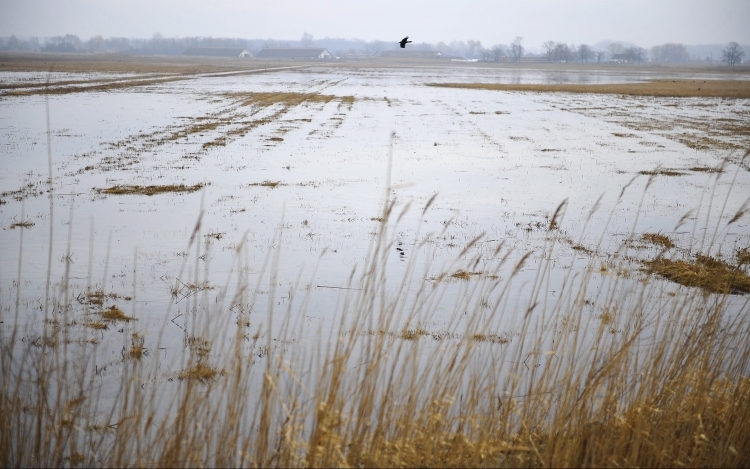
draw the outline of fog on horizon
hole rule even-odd
[[[645,48],[669,42],[692,44],[750,43],[750,2],[739,0],[665,0],[657,2],[642,0],[584,0],[565,2],[551,0],[507,1],[478,0],[467,2],[418,0],[409,2],[386,0],[376,3],[346,0],[327,0],[316,2],[281,0],[274,2],[223,0],[211,2],[169,0],[153,1],[137,0],[105,2],[90,0],[63,0],[52,2],[41,0],[0,0],[0,36],[45,37],[73,34],[84,40],[97,35],[108,37],[148,38],[158,33],[166,37],[202,36],[253,39],[268,38],[297,41],[306,31],[318,40],[323,37],[389,41],[397,41],[407,34],[417,43],[431,43],[473,40],[481,42],[484,47],[510,43],[517,35],[522,37],[528,51],[539,51],[545,41],[593,45],[605,41],[625,41]]]

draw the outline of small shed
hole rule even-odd
[[[324,48],[264,48],[255,56],[259,58],[276,59],[331,59],[332,57],[330,53]]]
[[[245,48],[230,48],[208,47],[200,47],[198,48],[188,48],[184,53],[184,55],[193,56],[218,57],[233,57],[248,58],[253,57],[252,53]]]
[[[629,63],[631,58],[629,54],[621,53],[619,54],[614,54],[609,62],[614,63]]]

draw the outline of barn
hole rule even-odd
[[[259,58],[274,59],[328,59],[332,58],[331,54],[324,48],[264,48],[255,56]]]
[[[248,58],[253,57],[251,52],[244,48],[230,48],[208,47],[200,47],[198,48],[188,48],[184,53],[184,55],[193,56],[216,57],[235,57]]]

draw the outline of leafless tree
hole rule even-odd
[[[732,66],[738,63],[741,63],[742,59],[745,55],[744,51],[738,43],[733,41],[728,44],[726,48],[722,52],[722,60],[728,64],[728,65]]]
[[[82,42],[77,35],[67,34],[64,36],[56,36],[48,39],[46,44],[43,50],[57,52],[78,52],[81,48]]]
[[[475,58],[482,55],[482,48],[481,41],[468,40],[466,44],[466,55],[470,57]]]
[[[104,39],[101,35],[97,35],[92,37],[87,41],[85,42],[85,46],[86,50],[93,52],[104,52],[107,50],[106,43]]]
[[[602,51],[596,51],[595,54],[597,61],[597,63],[601,63],[605,58],[606,56],[606,52]]]
[[[625,47],[622,43],[618,43],[616,42],[614,43],[610,43],[608,46],[608,50],[610,57],[613,57],[618,54],[622,54],[625,53],[626,48]]]
[[[558,62],[567,62],[572,60],[573,56],[569,46],[563,43],[557,43],[552,51],[551,56],[553,61]]]
[[[625,51],[627,55],[629,60],[634,63],[637,62],[639,63],[644,61],[647,55],[647,51],[640,47],[636,46],[632,46]]]
[[[577,54],[579,58],[583,62],[587,62],[594,56],[594,52],[591,47],[585,44],[580,44],[577,49]]]
[[[304,32],[301,38],[301,43],[303,47],[311,47],[313,42],[313,35],[307,32]]]
[[[550,62],[552,61],[552,53],[556,45],[556,41],[545,41],[542,46],[545,50],[545,56],[547,57],[547,61]]]
[[[520,62],[521,57],[522,57],[524,52],[524,48],[522,44],[523,38],[519,36],[517,36],[510,45],[510,49],[511,55],[514,59],[515,62]]]
[[[491,50],[492,52],[492,57],[495,62],[500,62],[500,61],[506,54],[506,47],[503,45],[499,44],[494,46],[493,46]]]
[[[651,60],[657,62],[667,62],[671,63],[680,62],[688,62],[690,58],[686,48],[683,44],[667,43],[668,44],[657,45],[652,47],[650,52]]]

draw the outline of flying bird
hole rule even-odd
[[[405,47],[407,43],[409,43],[413,42],[408,40],[409,37],[407,36],[399,42],[401,48],[405,48]]]

